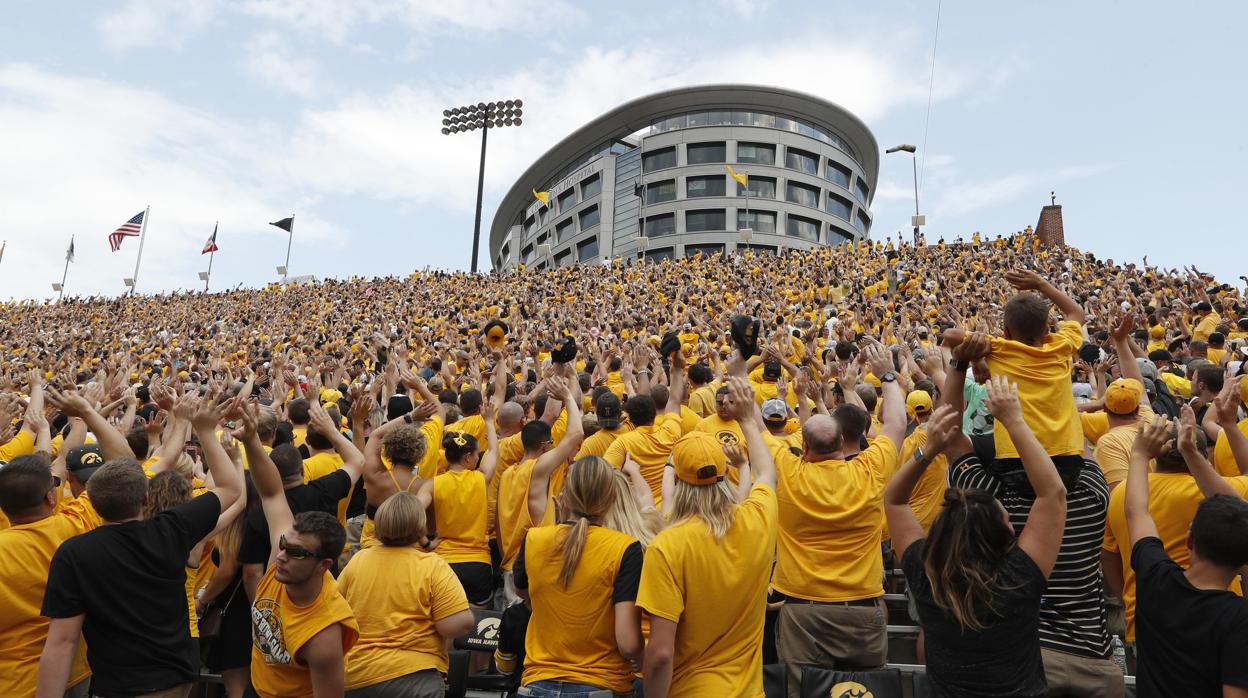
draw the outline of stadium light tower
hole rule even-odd
[[[897,152],[909,152],[912,156],[912,166],[914,177],[915,214],[912,219],[914,242],[915,246],[919,246],[920,236],[920,226],[925,224],[924,217],[919,215],[919,196],[917,182],[917,163],[916,146],[909,144],[902,144],[886,150],[886,154],[891,154]]]
[[[443,110],[441,134],[447,135],[480,129],[482,133],[477,197],[471,259],[471,270],[474,274],[478,269],[478,252],[480,231],[484,172],[488,131],[492,128],[521,125],[522,108],[523,102],[519,99],[514,99],[459,107]]]

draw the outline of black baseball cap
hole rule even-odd
[[[610,430],[620,427],[622,412],[622,406],[618,397],[613,393],[608,391],[602,394],[595,403],[595,413],[601,428]]]
[[[66,459],[66,467],[80,482],[85,484],[96,471],[105,464],[100,447],[96,445],[85,445],[80,447],[73,448],[68,451]]]

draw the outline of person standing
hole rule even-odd
[[[719,442],[704,432],[694,432],[681,438],[671,451],[675,482],[671,500],[664,504],[673,525],[658,534],[646,553],[636,604],[650,615],[650,632],[643,667],[646,697],[731,695],[762,696],[762,643],[768,573],[774,558],[777,532],[776,468],[754,418],[755,401],[738,354],[729,383],[736,417],[743,428],[754,478],[749,497],[739,503],[734,488],[726,481],[727,459]],[[673,371],[683,371],[683,361],[673,358]]]

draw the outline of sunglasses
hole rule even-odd
[[[317,557],[316,553],[298,546],[288,544],[285,535],[279,536],[279,549],[289,557],[296,560],[304,560]]]

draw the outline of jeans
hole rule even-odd
[[[610,690],[593,686],[553,681],[539,681],[521,687],[518,692],[518,696],[528,696],[536,698],[631,698],[636,694],[632,692],[624,693],[615,693]]]

